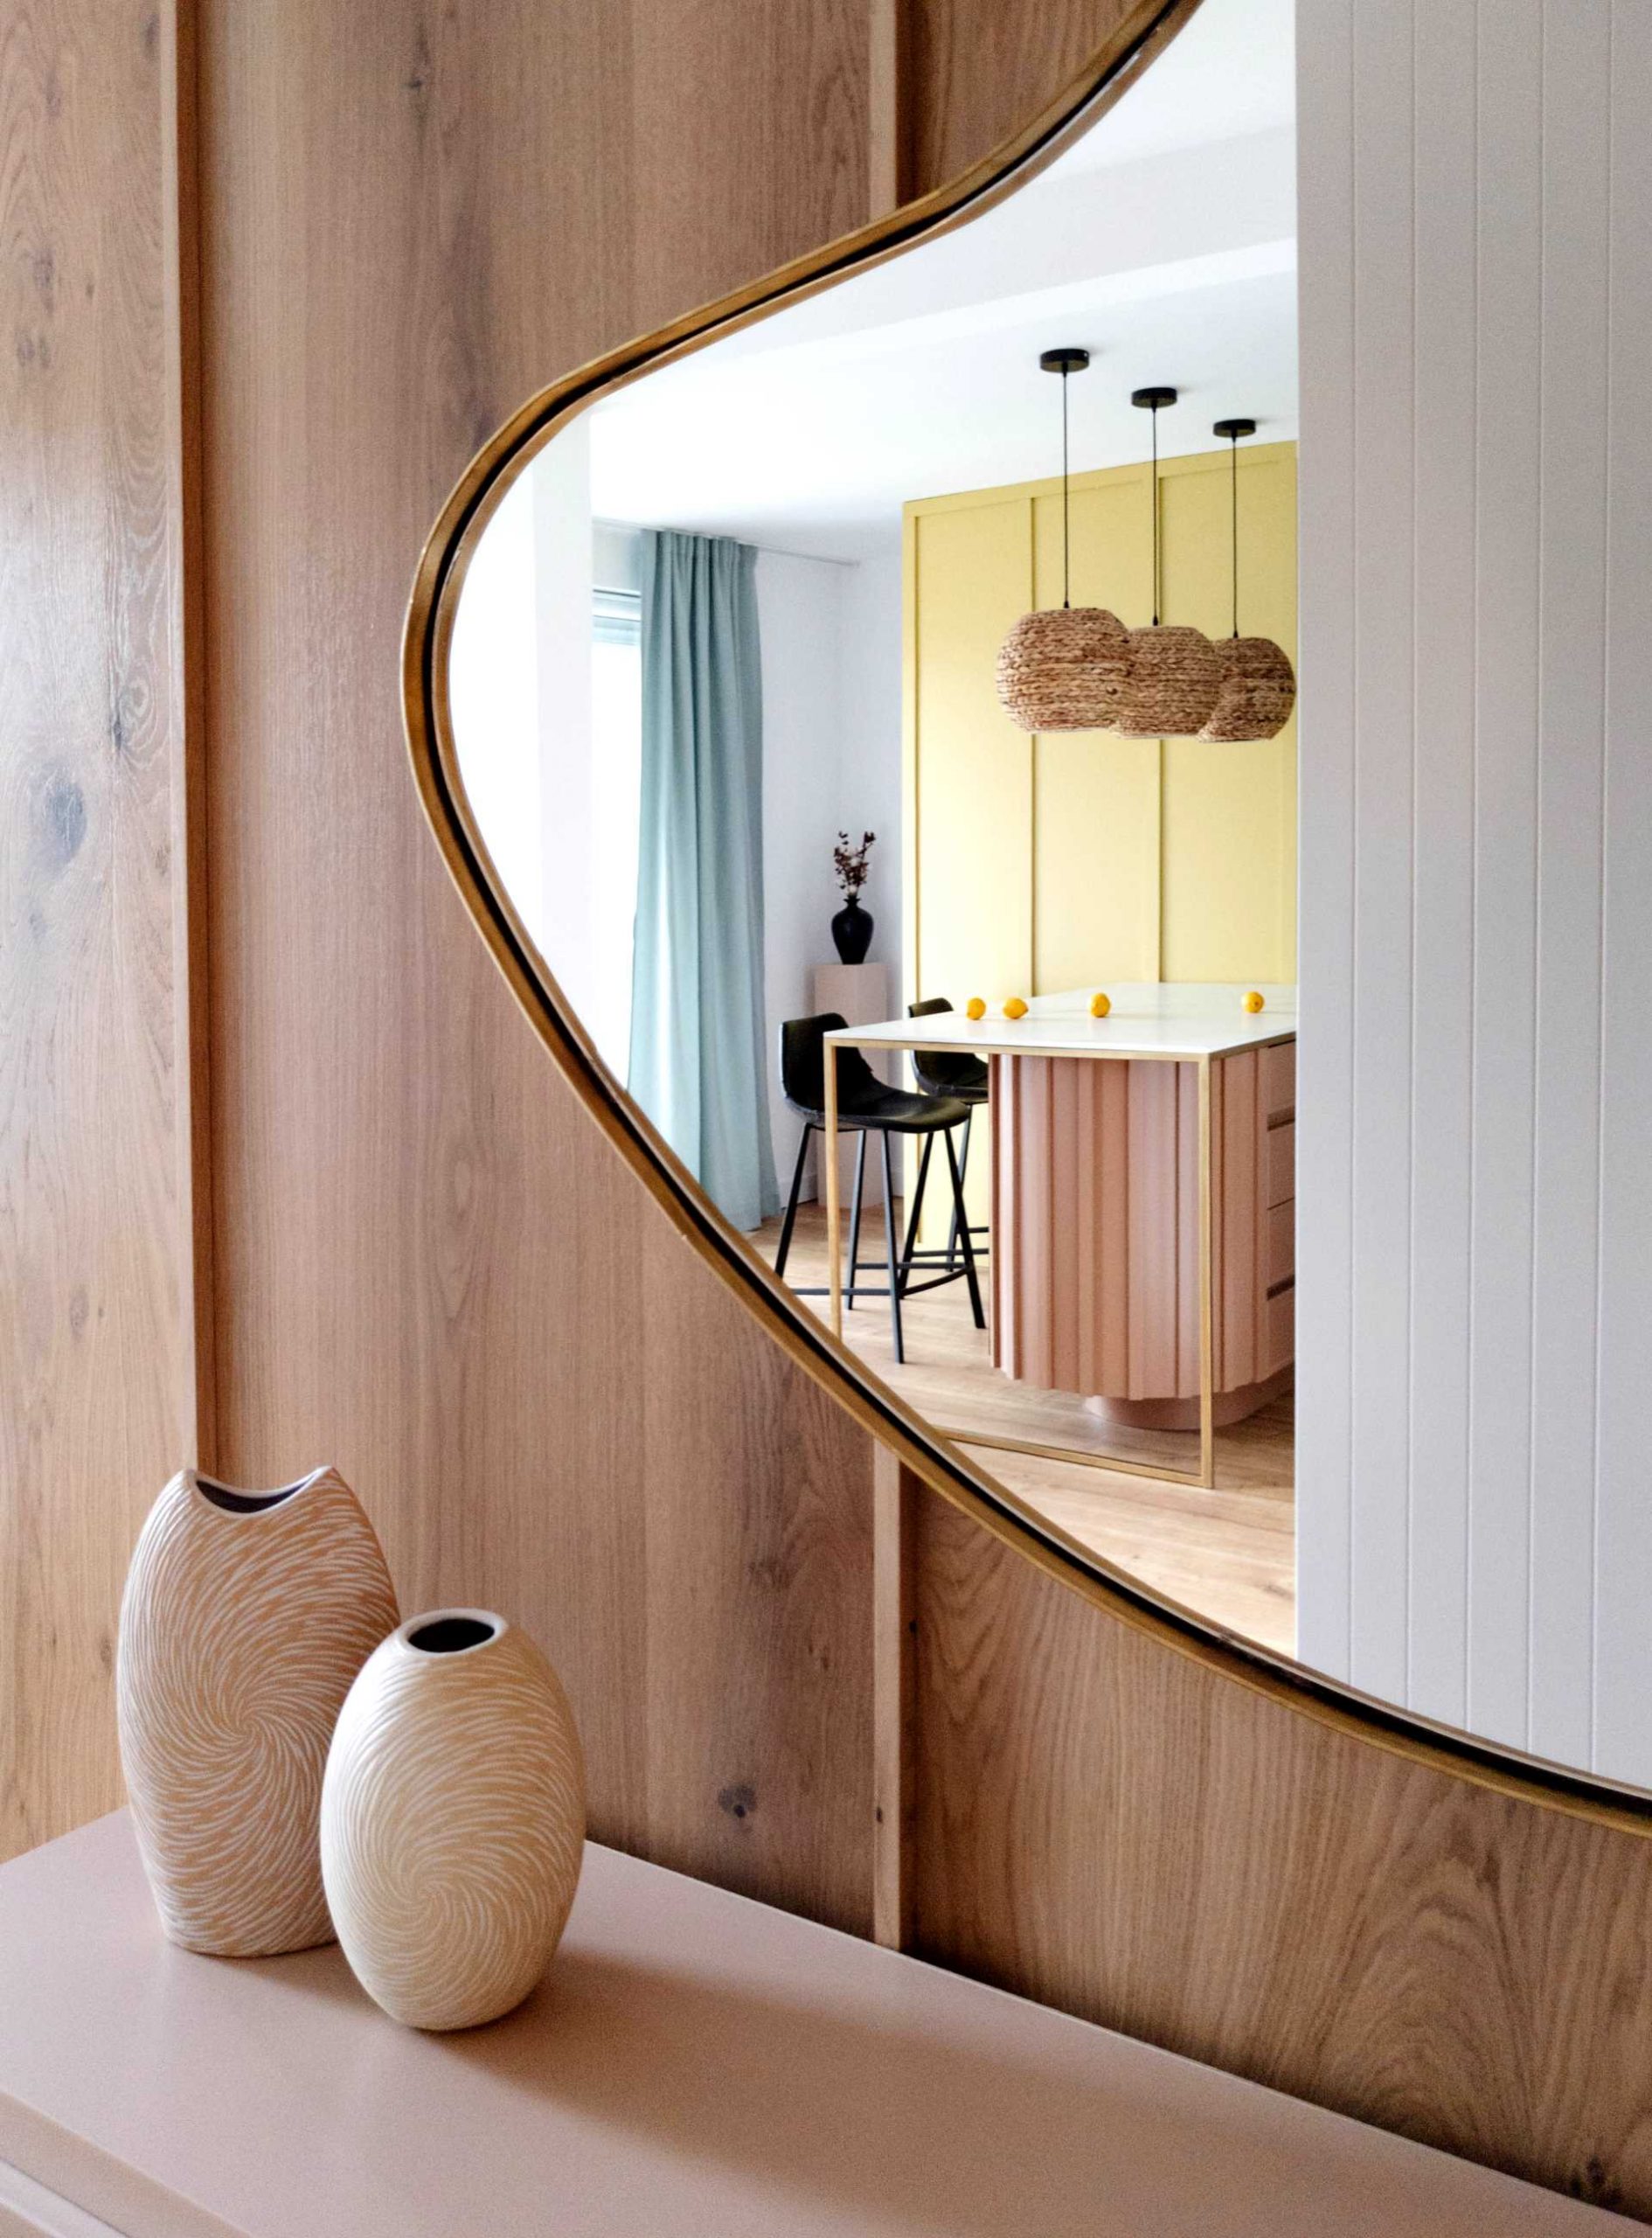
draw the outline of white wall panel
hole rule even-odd
[[[1652,1783],[1652,1509],[1641,1420],[1652,1372],[1652,782],[1648,775],[1652,712],[1652,445],[1642,423],[1652,344],[1652,11],[1635,0],[1306,0],[1299,11],[1302,414],[1301,1082],[1299,1095],[1299,1552],[1301,1652],[1364,1687],[1521,1746]]]
[[[1652,191],[1652,131],[1648,131],[1647,90],[1652,84],[1652,8],[1619,5],[1612,20],[1612,87],[1604,123],[1608,146],[1610,323],[1607,342],[1604,855],[1603,866],[1600,1164],[1600,1301],[1596,1467],[1594,1710],[1596,1759],[1652,1784],[1652,1623],[1648,1623],[1649,1540],[1649,1387],[1652,1373],[1652,1043],[1647,990],[1652,988],[1652,881],[1647,868],[1652,824],[1652,415],[1647,409],[1648,368],[1652,365],[1652,291],[1645,284]]]
[[[1299,285],[1302,338],[1315,354],[1303,366],[1299,420],[1299,974],[1297,1296],[1314,1308],[1299,1315],[1296,1329],[1298,1539],[1298,1654],[1307,1662],[1341,1674],[1350,1669],[1352,1563],[1350,1534],[1352,1241],[1352,1063],[1354,1036],[1352,918],[1347,889],[1355,848],[1353,761],[1355,485],[1355,289],[1350,254],[1354,205],[1351,139],[1353,0],[1314,0],[1310,23],[1299,23]]]

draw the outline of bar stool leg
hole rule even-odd
[[[901,1269],[903,1286],[909,1276],[924,1196],[934,1137],[933,1132],[925,1136],[902,1253]]]
[[[894,1360],[898,1364],[905,1363],[901,1312],[901,1279],[895,1227],[892,1162],[889,1129],[880,1129],[884,1180],[885,1195],[885,1248]]]
[[[975,1256],[963,1194],[962,1178],[951,1130],[946,1131],[946,1147],[953,1186],[955,1229],[962,1247],[965,1275],[975,1326],[983,1330],[986,1325],[976,1274]]]
[[[853,1310],[859,1254],[864,1178],[866,1150],[866,1130],[863,1128],[858,1133],[856,1170],[853,1189],[848,1262],[848,1275],[844,1303],[846,1310]]]
[[[960,1165],[962,1177],[967,1181],[973,1109],[967,1112],[962,1129],[962,1139]],[[949,1236],[947,1265],[948,1273],[956,1272],[959,1220],[959,1214],[955,1206]]]
[[[802,1129],[774,1270],[777,1279],[783,1276],[791,1245],[798,1202],[810,1136],[816,1131],[813,1123],[806,1122]]]

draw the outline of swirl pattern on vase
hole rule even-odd
[[[496,2018],[521,2002],[543,1975],[565,1929],[583,1862],[585,1767],[573,1714],[553,1669],[527,1635],[489,1611],[455,1610],[415,1617],[382,1644],[358,1676],[339,1719],[323,1791],[322,1843],[326,1888],[342,1946],[361,1984],[384,2009],[406,2025],[434,2030],[462,2028]]]
[[[186,1469],[169,1482],[146,1521],[131,1562],[121,1612],[116,1692],[121,1756],[143,1863],[168,1937],[189,1949],[226,1957],[270,1956],[333,1940],[320,1868],[319,1817],[323,1775],[334,1724],[354,1677],[399,1615],[380,1544],[353,1493],[334,1469],[323,1468],[279,1491],[242,1493]]]

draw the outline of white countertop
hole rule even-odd
[[[961,1004],[953,1011],[852,1026],[827,1037],[830,1043],[871,1048],[958,1050],[979,1055],[1024,1054],[1186,1060],[1230,1054],[1296,1036],[1296,986],[1256,984],[1265,1007],[1256,1013],[1243,1009],[1246,984],[1110,983],[1104,986],[1113,1007],[1104,1019],[1089,1016],[1089,1004],[1098,988],[1087,988],[1032,997],[1025,1017],[1006,1020],[998,1002],[979,1021],[968,1018]]]
[[[0,2221],[39,2184],[132,2238],[1553,2238],[1631,2227],[1610,2215],[706,1885],[592,1845],[566,1939],[545,1983],[517,2013],[484,2030],[434,2038],[400,2029],[370,2005],[336,1947],[270,1961],[216,1962],[163,1942],[122,1812],[0,1868]],[[22,2227],[84,2230],[66,2214]]]

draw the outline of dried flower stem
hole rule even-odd
[[[872,831],[867,831],[857,846],[850,847],[848,832],[840,831],[833,858],[836,874],[843,893],[851,900],[857,898],[868,876],[868,852],[876,838]]]

